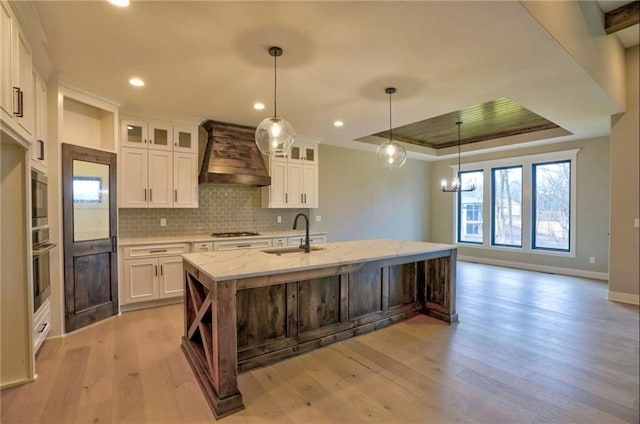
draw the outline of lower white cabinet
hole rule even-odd
[[[288,245],[291,246],[300,246],[304,244],[305,240],[305,236],[294,236],[288,238]],[[319,243],[323,243],[326,242],[326,236],[322,235],[316,235],[314,236],[310,236],[309,239],[311,245]]]
[[[33,333],[34,353],[37,352],[51,330],[51,312],[50,301],[47,299],[35,313],[33,323]]]
[[[172,298],[182,296],[183,292],[182,253],[189,253],[189,244],[185,243],[153,245],[125,247],[122,264],[123,268],[123,283],[121,287],[121,304],[127,304]]]
[[[213,250],[216,251],[237,250],[248,249],[263,249],[272,247],[272,239],[244,239],[246,240],[223,241],[217,242],[213,242]]]

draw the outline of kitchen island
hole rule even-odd
[[[455,276],[457,251],[455,246],[421,242],[389,240],[366,240],[317,245],[311,252],[271,249],[197,253],[183,255],[185,291],[185,331],[182,341],[182,348],[216,417],[222,417],[245,408],[237,386],[237,373],[265,365],[342,340],[382,328],[420,313],[426,314],[450,323],[458,321],[455,306]]]

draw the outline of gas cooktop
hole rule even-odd
[[[238,231],[236,232],[230,232],[212,233],[211,236],[214,237],[224,238],[231,237],[255,236],[261,235],[259,233],[255,232],[242,231]]]

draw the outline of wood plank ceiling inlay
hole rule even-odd
[[[393,129],[393,139],[415,145],[439,149],[445,148],[457,145],[457,128],[455,123],[462,120],[461,133],[461,145],[555,128],[559,128],[559,126],[507,98],[503,97],[467,108],[402,126]],[[389,138],[389,131],[384,131],[371,135],[383,138]]]

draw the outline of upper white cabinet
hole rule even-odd
[[[46,173],[48,157],[47,134],[47,86],[40,76],[34,70],[33,74],[34,82],[35,114],[35,120],[34,141],[31,147],[31,165],[36,168]]]
[[[27,141],[33,141],[35,121],[34,113],[35,109],[34,100],[34,83],[32,71],[32,54],[31,49],[7,2],[0,2],[0,117],[5,124]]]
[[[198,154],[198,127],[179,125],[173,125],[173,151],[176,152],[193,153]]]
[[[197,154],[198,144],[198,131],[196,126],[189,126],[160,121],[147,121],[127,118],[122,120],[122,139],[121,146],[125,147],[144,148],[156,150],[177,151],[187,153],[193,153]]]
[[[290,152],[288,156],[289,161],[293,162],[312,163],[317,164],[317,145],[303,142],[303,143],[293,145]]]
[[[318,150],[317,145],[311,144],[293,146],[288,158],[267,158],[269,173],[271,177],[271,185],[262,188],[262,206],[268,208],[318,208]]]
[[[122,119],[122,139],[120,155],[119,207],[146,208],[194,208],[198,206],[197,126],[176,125],[169,122]]]

